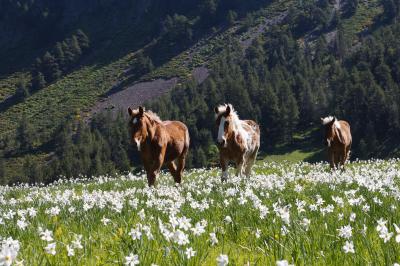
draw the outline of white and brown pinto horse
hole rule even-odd
[[[345,121],[341,120],[337,120],[336,117],[328,116],[330,117],[321,118],[322,125],[325,127],[325,143],[328,148],[328,157],[331,168],[339,168],[340,166],[344,167],[344,165],[350,156],[350,151],[352,142],[352,138],[349,123]]]
[[[222,170],[221,180],[224,181],[228,178],[228,163],[232,160],[236,166],[236,174],[240,176],[244,175],[249,176],[251,173],[251,169],[256,159],[260,144],[260,132],[259,125],[255,122],[251,120],[240,120],[237,113],[233,108],[231,104],[215,107],[216,119],[216,124],[218,128],[218,136],[217,141],[220,154],[220,163]]]
[[[149,186],[154,186],[157,177],[163,164],[166,164],[176,183],[181,183],[185,162],[189,147],[189,134],[186,125],[179,121],[163,121],[154,113],[150,111],[145,111],[142,106],[135,110],[128,108],[128,112],[130,116],[131,142],[137,146],[146,172]]]

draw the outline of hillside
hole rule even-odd
[[[55,265],[152,265],[263,265],[353,265],[368,264],[393,265],[400,261],[399,230],[399,192],[400,162],[396,160],[362,161],[349,165],[346,171],[331,173],[325,164],[291,163],[263,163],[256,166],[253,175],[249,178],[230,177],[226,183],[221,183],[218,169],[199,169],[188,171],[181,186],[174,186],[170,174],[162,174],[157,188],[148,188],[144,176],[140,174],[113,177],[101,176],[92,180],[80,179],[72,181],[62,180],[49,186],[28,186],[0,187],[0,206],[2,213],[0,218],[1,254],[9,254],[9,260],[30,265],[50,264]]]
[[[213,122],[203,116],[211,117],[212,104],[231,101],[243,116],[254,118],[263,125],[264,142],[262,154],[289,155],[301,150],[299,159],[321,160],[317,117],[332,113],[345,117],[353,123],[365,119],[360,113],[374,113],[377,107],[388,106],[381,115],[371,120],[367,130],[375,132],[372,140],[361,133],[361,125],[354,125],[357,140],[355,156],[363,158],[373,156],[384,157],[399,154],[398,143],[391,144],[398,129],[398,123],[379,122],[382,116],[395,121],[398,117],[395,100],[398,94],[398,65],[395,61],[395,42],[389,42],[392,35],[395,40],[398,11],[396,3],[389,0],[353,1],[260,1],[197,0],[189,1],[84,1],[60,1],[56,3],[47,0],[21,1],[8,0],[2,3],[0,20],[4,26],[0,28],[0,111],[1,143],[0,166],[3,182],[36,180],[51,181],[54,175],[76,176],[69,169],[77,169],[87,175],[127,170],[137,166],[137,155],[129,148],[123,116],[117,115],[120,108],[125,112],[127,106],[147,105],[160,113],[161,117],[181,119],[189,124],[193,142],[189,166],[215,165],[215,148],[213,144]],[[366,112],[360,104],[355,111],[348,109],[350,99],[334,98],[340,92],[333,87],[352,87],[341,80],[351,80],[348,73],[363,60],[370,64],[374,82],[384,90],[385,100],[373,99],[369,105],[376,104],[373,110]],[[373,35],[386,52],[380,53],[392,77],[388,78],[378,71],[372,57],[367,50],[358,52],[366,47],[375,49],[367,40]],[[77,158],[76,166],[63,165],[71,157]],[[307,66],[297,65],[295,57],[302,57]],[[387,135],[374,128],[393,128]],[[310,91],[306,99],[301,91],[303,85]],[[273,84],[272,91],[263,91],[266,84]],[[235,84],[248,92],[233,90]],[[289,84],[278,84],[277,79],[287,80]],[[291,109],[280,110],[291,101]],[[246,101],[254,104],[253,108],[246,108]],[[236,82],[228,81],[227,77],[237,78]],[[264,100],[259,93],[270,95]],[[113,116],[107,115],[102,111],[111,111]],[[389,35],[384,35],[383,30],[391,31]],[[328,80],[332,73],[336,80]],[[25,33],[12,35],[13,31]],[[281,69],[273,69],[277,63]],[[37,169],[33,175],[29,169]]]

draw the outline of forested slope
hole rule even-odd
[[[353,158],[384,157],[398,154],[400,80],[398,2],[390,0],[356,1],[230,1],[226,0],[160,1],[60,1],[56,2],[43,0],[27,1],[6,0],[0,4],[0,54],[3,59],[0,65],[0,113],[1,139],[0,174],[4,182],[23,181],[51,181],[59,175],[71,176],[101,174],[128,170],[138,166],[137,154],[129,147],[125,116],[102,113],[91,118],[93,107],[105,96],[124,90],[141,81],[176,77],[180,80],[172,92],[145,103],[163,118],[184,120],[190,128],[192,145],[188,166],[201,166],[215,163],[216,148],[213,144],[214,121],[212,111],[215,105],[224,102],[231,102],[242,117],[255,119],[262,125],[262,152],[268,154],[296,149],[300,146],[310,149],[310,157],[321,159],[314,152],[322,148],[319,143],[319,117],[331,114],[347,119],[351,123],[354,136]],[[194,81],[191,74],[198,66],[207,69],[210,76],[200,84]],[[305,131],[312,141],[305,143],[301,137]],[[127,106],[112,106],[115,110],[121,107],[124,111]]]

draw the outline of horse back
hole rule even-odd
[[[179,121],[163,121],[162,125],[164,130],[163,134],[166,141],[165,145],[167,145],[166,156],[166,161],[170,161],[175,159],[179,156],[187,151],[189,147],[190,140],[188,130],[185,124]]]
[[[351,145],[352,141],[351,130],[350,131],[350,126],[348,122],[343,120],[338,121],[338,122],[340,126],[339,131],[339,135],[340,133],[343,140],[343,144],[347,146],[350,145]]]
[[[253,148],[254,150],[256,147],[257,151],[260,145],[260,130],[259,126],[255,121],[251,120],[244,120],[244,129],[249,133],[250,137],[250,138],[248,141],[248,142]]]

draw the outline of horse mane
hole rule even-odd
[[[335,118],[333,116],[329,116],[322,119],[322,124],[325,125],[326,125],[332,122]]]
[[[244,137],[248,135],[248,134],[244,129],[242,126],[242,123],[237,112],[233,107],[231,104],[222,104],[224,105],[220,105],[217,107],[218,113],[215,115],[218,117],[224,114],[226,111],[227,106],[229,105],[230,109],[231,109],[230,114],[232,118],[233,130],[235,134],[239,134],[243,136]]]
[[[150,121],[158,123],[162,123],[162,121],[158,115],[150,110],[148,111],[147,111],[144,113]]]
[[[341,127],[339,121],[335,118],[337,117],[331,116],[327,116],[329,117],[326,117],[322,119],[322,123],[324,126],[330,123],[334,120],[335,120],[334,125],[336,128],[340,129]]]

